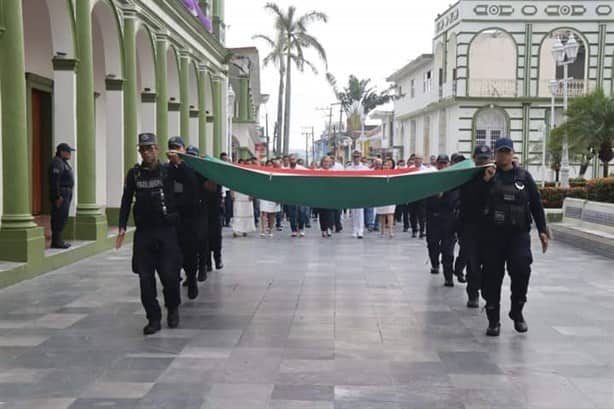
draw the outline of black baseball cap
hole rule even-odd
[[[481,159],[490,159],[492,154],[491,148],[487,145],[479,145],[474,148],[473,156],[476,158]]]
[[[463,154],[455,154],[451,159],[452,163],[457,164],[455,163],[459,163],[467,159],[465,157]]]
[[[76,150],[69,145],[70,144],[65,143],[61,143],[57,145],[56,151],[59,152],[72,152]]]
[[[157,145],[156,137],[155,134],[151,133],[142,133],[138,135],[138,145],[141,146],[146,146]]]
[[[180,136],[173,136],[168,139],[168,148],[171,149],[175,146],[178,146],[185,147],[185,144],[183,140]]]

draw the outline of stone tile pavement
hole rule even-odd
[[[290,239],[286,233],[271,239],[250,238],[225,239],[225,269],[211,275],[197,300],[182,303],[180,330],[167,330],[146,339],[140,334],[145,318],[138,298],[137,279],[130,271],[130,245],[119,252],[112,251],[0,291],[0,409],[81,409],[104,408],[127,409],[411,409],[547,409],[614,409],[614,269],[611,261],[556,243],[546,257],[537,253],[526,316],[530,327],[528,334],[516,334],[510,321],[504,320],[500,339],[484,337],[486,322],[482,311],[466,310],[464,287],[443,288],[443,277],[429,275],[424,242],[399,231],[393,240],[370,235],[360,242],[343,233],[327,241],[313,231],[303,239]]]

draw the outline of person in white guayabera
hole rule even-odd
[[[361,209],[351,209],[351,215],[353,228],[352,233],[352,237],[362,239],[364,235],[364,209],[360,208]],[[361,152],[355,150],[352,154],[352,163],[345,169],[355,171],[365,171],[370,169],[361,162]]]
[[[277,213],[281,212],[281,207],[279,203],[272,202],[267,200],[262,199],[260,200],[261,220],[261,237],[273,237],[273,229],[275,228],[275,224]],[[272,160],[268,160],[265,165],[265,166],[269,168],[273,168],[274,164]]]

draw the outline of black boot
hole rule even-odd
[[[499,306],[487,306],[486,311],[489,323],[488,328],[485,335],[495,337],[500,335],[500,315]]]
[[[210,271],[209,267],[205,264],[203,262],[203,264],[199,266],[198,275],[197,279],[199,282],[203,282],[207,280],[207,272]]]
[[[449,287],[454,287],[453,274],[452,266],[446,265],[444,265],[444,277],[445,281],[444,286]]]
[[[169,328],[174,329],[178,327],[180,319],[179,318],[179,311],[177,307],[173,309],[168,309],[167,323]]]
[[[161,330],[161,326],[160,321],[149,321],[147,325],[143,328],[143,334],[146,335],[151,335],[156,333]]]
[[[520,333],[524,333],[528,331],[528,326],[523,316],[522,311],[525,303],[513,302],[512,303],[511,309],[509,313],[509,318],[514,321],[514,327],[516,331]]]
[[[188,298],[191,300],[197,299],[199,291],[198,288],[197,280],[195,276],[192,276],[186,279],[188,288]]]
[[[215,266],[216,270],[221,270],[223,268],[223,264],[221,258],[220,256],[220,258],[216,258],[215,262]]]

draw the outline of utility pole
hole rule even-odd
[[[312,160],[316,161],[315,160],[315,146],[314,144],[315,140],[314,127],[312,126],[311,130],[311,134],[312,152]]]

